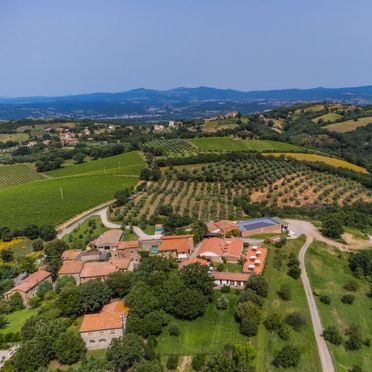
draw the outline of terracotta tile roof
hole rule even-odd
[[[210,252],[211,253],[216,256],[222,256],[224,245],[224,239],[214,237],[209,239],[204,240],[199,249],[199,255],[204,255],[208,256]]]
[[[80,332],[92,332],[113,329],[118,329],[123,328],[123,323],[122,314],[128,314],[128,309],[123,302],[119,300],[111,303],[104,306],[101,312],[97,314],[88,314],[84,315],[82,323],[80,328]]]
[[[223,256],[237,257],[241,257],[243,250],[243,241],[240,239],[232,239],[228,240],[225,240],[225,246],[223,250]]]
[[[191,235],[176,235],[172,236],[164,236],[159,245],[159,250],[160,252],[165,251],[177,251],[177,253],[188,253],[193,247],[193,236]]]
[[[45,270],[41,269],[40,269],[34,273],[31,274],[18,285],[6,292],[6,293],[10,293],[15,291],[17,290],[26,293],[31,289],[37,286],[38,284],[46,279],[51,276],[51,273]]]
[[[104,277],[114,272],[118,271],[118,269],[109,262],[86,262],[84,265],[82,270],[80,274],[80,278],[87,278]]]
[[[203,266],[208,264],[208,262],[207,260],[196,257],[191,257],[187,259],[182,261],[180,264],[180,268],[181,268],[188,265],[195,263],[197,263]]]
[[[130,249],[138,249],[139,247],[139,241],[137,240],[133,240],[131,241],[120,241],[116,244],[114,245],[117,249],[121,250]]]
[[[123,234],[123,231],[119,229],[113,229],[104,233],[98,238],[94,242],[97,247],[101,246],[110,245],[111,245],[120,241]]]
[[[75,260],[77,257],[81,252],[81,250],[79,249],[67,249],[69,250],[65,250],[62,255],[62,260],[64,261],[71,260]]]
[[[111,258],[109,262],[112,265],[116,268],[120,270],[126,270],[129,268],[130,262],[133,260],[130,258]]]
[[[247,273],[242,273],[224,272],[220,272],[216,271],[211,273],[215,280],[223,280],[242,281],[247,281],[249,277],[249,274]]]
[[[215,222],[211,221],[212,222],[207,223],[207,229],[209,233],[219,233],[219,229],[220,230],[218,226],[217,226]]]
[[[228,220],[221,220],[216,222],[212,221],[206,225],[209,233],[215,233],[222,232],[220,233],[228,232],[234,230],[239,230],[239,225],[235,222]]]
[[[75,274],[79,274],[82,270],[83,266],[83,262],[75,260],[71,260],[71,261],[64,261],[58,273],[58,275],[64,275]]]

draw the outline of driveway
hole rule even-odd
[[[305,221],[293,220],[287,220],[289,223],[289,229],[299,235],[303,234],[306,236],[306,240],[300,251],[299,256],[301,271],[301,278],[304,288],[311,316],[312,323],[320,359],[323,372],[334,372],[334,368],[331,356],[326,342],[322,336],[323,328],[309,280],[306,271],[305,259],[306,251],[314,240],[315,239],[324,241],[328,244],[338,247],[338,243],[326,238],[322,237],[319,232],[311,223]]]

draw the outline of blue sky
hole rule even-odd
[[[320,86],[334,87],[372,84],[372,39],[371,35],[372,1],[366,0],[133,0],[0,0],[0,96],[61,95],[100,91],[115,92],[139,87],[166,89],[181,86],[208,86],[248,90],[298,87],[302,88]]]

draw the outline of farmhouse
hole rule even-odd
[[[222,272],[214,271],[216,272],[212,272],[212,275],[214,279],[214,282],[217,288],[221,288],[223,286],[229,286],[232,288],[243,289],[246,285],[250,274],[244,273]]]
[[[47,281],[52,283],[51,273],[43,269],[39,269],[39,270],[25,278],[21,283],[17,285],[13,288],[4,293],[4,296],[8,301],[14,293],[18,292],[21,296],[25,305],[28,305],[29,300],[36,295],[38,286],[42,283]]]
[[[168,257],[172,257],[176,258],[180,260],[188,258],[189,254],[191,254],[194,249],[193,236],[191,235],[176,235],[172,236],[164,236],[160,242],[157,253]]]
[[[222,220],[216,222],[212,221],[207,224],[208,234],[208,235],[213,236],[220,236],[220,235],[224,236],[229,233],[239,233],[239,225],[235,222],[227,220]]]
[[[115,247],[120,242],[123,235],[123,231],[119,229],[113,229],[104,233],[94,241],[93,240],[90,244],[99,249],[109,250]]]
[[[267,249],[262,247],[260,249],[256,246],[252,246],[250,247],[249,247],[246,253],[245,263],[244,263],[242,272],[245,273],[249,273],[262,274],[265,264],[267,253]]]
[[[139,260],[139,242],[138,240],[135,240],[131,241],[119,241],[116,246],[115,244],[111,251],[111,256],[114,258],[131,258],[136,262],[140,261]]]
[[[211,261],[220,262],[224,259],[228,262],[238,262],[242,258],[243,246],[243,240],[237,238],[229,239],[225,239],[214,237],[209,239],[204,240],[200,247],[199,252],[199,256],[206,259]]]
[[[126,321],[128,310],[123,301],[118,300],[104,306],[100,313],[94,314],[88,314],[84,315],[80,330],[80,334],[85,343],[87,350],[104,349],[108,347],[113,339],[122,337],[125,329]]]
[[[88,262],[84,263],[83,267],[80,273],[80,282],[83,283],[88,281],[97,279],[102,280],[106,279],[109,274],[119,271],[129,271],[133,270],[132,260],[127,258],[113,258],[109,261],[101,262]]]
[[[288,233],[288,223],[285,221],[277,217],[264,217],[260,218],[243,221],[238,222],[242,236],[245,237],[259,234],[274,233]]]

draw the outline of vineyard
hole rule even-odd
[[[181,215],[190,217],[194,220],[238,219],[246,217],[242,209],[234,204],[236,197],[249,198],[253,201],[264,201],[268,205],[288,205],[297,206],[338,203],[342,205],[360,200],[371,201],[371,193],[358,183],[344,178],[314,171],[309,169],[301,163],[281,160],[265,159],[253,159],[246,161],[238,161],[234,162],[224,161],[218,163],[170,168],[163,171],[163,178],[159,182],[149,184],[144,192],[131,201],[124,207],[116,209],[113,216],[116,220],[123,220],[128,223],[134,224],[146,220],[159,213],[159,206],[172,206],[174,211]]]
[[[168,140],[160,139],[158,140],[154,140],[146,144],[146,147],[154,151],[159,154],[166,155],[189,155],[198,152],[198,148],[190,143],[189,141],[180,139],[170,139]]]
[[[30,182],[43,179],[45,178],[41,174],[37,173],[35,169],[31,165],[27,164],[16,164],[14,165],[8,165],[0,166],[0,190],[8,188],[16,185]]]

